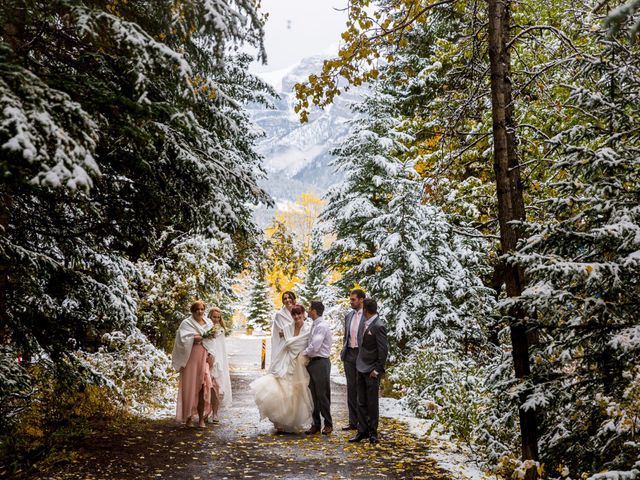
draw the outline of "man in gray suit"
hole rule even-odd
[[[370,298],[366,298],[363,303],[364,325],[358,339],[359,349],[356,362],[357,376],[358,422],[358,433],[348,442],[359,442],[368,437],[370,442],[374,444],[378,442],[377,434],[379,413],[379,407],[378,403],[380,380],[383,373],[388,353],[388,344],[385,325],[377,314],[377,302]]]
[[[349,420],[349,424],[341,429],[343,430],[356,430],[358,421],[357,388],[357,376],[356,361],[358,354],[358,339],[360,328],[364,326],[363,307],[363,302],[366,296],[363,290],[359,289],[353,289],[350,294],[350,305],[353,310],[345,316],[344,327],[343,348],[341,352],[341,360],[343,361],[346,380],[347,382],[347,397]]]

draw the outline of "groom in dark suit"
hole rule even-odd
[[[379,394],[380,380],[383,373],[388,353],[388,344],[385,326],[377,313],[377,302],[370,298],[366,298],[363,303],[364,326],[360,329],[358,341],[359,348],[356,362],[357,376],[358,422],[358,433],[348,442],[359,442],[368,437],[371,444],[379,442],[377,434],[379,413]]]

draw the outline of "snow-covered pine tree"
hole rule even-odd
[[[308,306],[310,302],[317,299],[322,300],[322,294],[328,283],[328,274],[322,261],[321,256],[323,249],[323,236],[318,228],[313,230],[310,246],[311,251],[309,257],[306,270],[303,276],[303,283],[297,289],[299,297],[299,303]]]
[[[462,355],[482,347],[486,340],[485,323],[495,304],[493,291],[484,286],[481,276],[487,273],[487,245],[478,232],[462,224],[455,227],[438,207],[422,204],[422,183],[410,159],[389,159],[388,177],[378,179],[384,190],[394,192],[388,203],[377,216],[365,224],[363,235],[375,248],[372,256],[363,260],[358,268],[361,283],[373,297],[381,300],[388,331],[396,346],[395,353],[399,355],[419,347],[434,346],[453,350]]]
[[[175,244],[196,239],[231,242],[238,253],[227,258],[232,271],[240,269],[260,233],[251,220],[250,204],[267,199],[256,183],[261,171],[259,155],[252,149],[256,133],[241,103],[262,98],[260,91],[269,88],[247,72],[248,58],[229,49],[246,40],[261,49],[262,21],[254,3],[244,0],[210,0],[111,2],[71,0],[32,2],[10,0],[0,3],[0,173],[3,179],[0,188],[0,342],[11,347],[7,359],[21,352],[24,357],[51,358],[51,372],[64,373],[62,367],[75,366],[77,350],[98,348],[105,332],[132,331],[136,322],[138,297],[149,291],[135,292],[131,286],[142,263],[158,270]]]
[[[138,262],[137,266],[141,275],[141,281],[146,295],[139,301],[138,318],[138,326],[149,338],[152,342],[168,351],[172,349],[176,327],[188,314],[188,307],[195,298],[203,300],[208,308],[215,305],[224,310],[229,308],[237,301],[231,286],[233,279],[230,266],[234,252],[233,243],[229,237],[210,238],[200,235],[178,238],[171,244],[160,262]],[[172,237],[171,231],[165,234]]]
[[[341,337],[343,333],[343,321],[349,305],[344,302],[345,296],[341,294],[339,288],[331,282],[331,272],[323,259],[323,245],[324,236],[316,224],[312,231],[310,246],[310,253],[307,263],[307,268],[303,276],[303,283],[297,285],[298,302],[308,308],[311,301],[316,300],[322,301],[325,306],[324,318],[328,321],[332,328],[335,338]],[[336,346],[341,342],[334,342]]]
[[[489,0],[483,4],[474,1],[436,2],[427,5],[420,1],[376,1],[377,10],[371,19],[368,0],[350,1],[348,27],[343,35],[344,44],[338,56],[325,62],[321,72],[310,75],[308,82],[296,86],[302,120],[306,119],[309,102],[326,106],[342,89],[336,78],[356,85],[379,76],[377,57],[386,58],[385,75],[401,91],[403,111],[412,119],[422,148],[433,155],[424,157],[419,168],[428,181],[428,193],[447,213],[456,212],[473,218],[483,233],[497,234],[496,207],[500,205],[499,218],[504,239],[513,238],[510,220],[524,220],[523,197],[540,195],[540,179],[546,179],[546,162],[549,152],[543,142],[568,120],[562,108],[564,98],[555,81],[566,71],[564,67],[585,45],[583,33],[573,28],[584,18],[590,18],[594,11],[608,7],[610,2],[593,1],[585,4],[564,0],[545,2],[527,0],[515,3]],[[515,319],[512,325],[510,350],[516,358],[516,375],[523,380],[529,372],[528,341],[523,322]],[[524,459],[536,459],[536,420],[532,412],[520,412],[522,440],[521,445]],[[492,284],[497,291],[508,284],[509,295],[516,296],[521,292],[513,271],[496,261]],[[507,98],[506,108],[494,101],[495,115],[488,106],[491,83],[496,99]],[[510,147],[500,148],[500,137],[492,143],[494,130]],[[502,245],[505,251],[515,249],[515,240]],[[502,317],[505,323],[520,312],[516,311]],[[491,166],[503,164],[502,172],[492,172]],[[497,60],[495,52],[503,52],[505,56]],[[509,151],[509,168],[503,153]],[[528,210],[527,215],[536,215],[538,211]],[[503,215],[515,210],[515,216]],[[395,25],[390,30],[383,25]],[[413,10],[422,14],[413,16]]]
[[[413,137],[403,131],[405,127],[394,97],[374,89],[356,125],[358,136],[347,140],[357,145],[358,151],[372,153],[350,158],[356,165],[350,166],[348,157],[340,158],[345,170],[357,172],[347,176],[348,188],[343,185],[336,190],[341,193],[366,192],[351,196],[344,206],[359,214],[358,202],[375,198],[379,201],[369,217],[356,216],[361,223],[356,232],[348,231],[350,216],[340,218],[344,238],[337,231],[337,239],[324,256],[324,260],[336,258],[331,256],[333,245],[341,240],[346,254],[350,245],[367,245],[367,257],[354,257],[350,268],[344,272],[352,284],[356,282],[381,303],[381,310],[391,342],[392,381],[403,385],[406,403],[420,414],[427,414],[428,404],[437,405],[439,420],[458,434],[470,436],[477,422],[478,390],[482,383],[479,366],[484,358],[481,354],[486,348],[486,322],[495,305],[494,292],[484,286],[481,276],[487,273],[488,246],[479,232],[467,226],[462,219],[449,218],[439,207],[423,204],[423,182],[415,168],[414,154],[404,146],[414,141]],[[334,197],[330,198],[327,209],[341,216]],[[360,173],[361,164],[375,170],[372,176]],[[384,135],[377,129],[381,117],[387,126]]]
[[[460,221],[455,226],[439,207],[422,203],[422,182],[415,170],[413,161],[396,159],[396,174],[383,180],[393,188],[394,194],[384,211],[365,225],[366,237],[375,245],[375,254],[361,263],[361,283],[371,295],[382,302],[381,313],[385,320],[392,343],[392,382],[402,385],[406,404],[418,414],[433,417],[445,428],[460,438],[472,439],[480,412],[484,369],[488,351],[486,326],[495,304],[494,291],[484,286],[481,278],[490,268],[487,261],[488,246],[479,233]]]
[[[640,45],[629,40],[624,27],[614,36],[604,29],[599,18],[586,25],[587,34],[595,38],[599,48],[590,54],[578,57],[573,64],[573,81],[568,87],[570,95],[566,108],[571,112],[573,125],[549,140],[559,153],[552,165],[554,196],[537,203],[556,219],[547,223],[526,224],[528,235],[513,260],[525,267],[530,284],[517,301],[536,321],[538,341],[533,352],[535,388],[526,405],[540,413],[540,458],[549,472],[563,470],[572,478],[607,470],[606,478],[638,478],[640,449],[637,439],[640,405],[640,330],[638,323],[640,284],[640,120]],[[624,19],[629,28],[640,20],[638,12]]]
[[[327,271],[336,270],[342,275],[337,284],[344,291],[350,290],[358,282],[358,272],[357,268],[362,260],[372,255],[374,246],[364,236],[365,224],[378,215],[393,193],[385,189],[380,180],[388,176],[389,158],[406,149],[403,143],[408,137],[396,130],[398,119],[392,113],[394,98],[379,92],[365,98],[363,102],[353,106],[355,116],[349,134],[342,144],[333,152],[336,157],[331,164],[339,175],[343,175],[343,181],[331,189],[325,197],[327,204],[320,216],[319,226],[321,233],[337,237],[322,254],[322,260]]]
[[[271,291],[264,278],[264,275],[260,269],[253,276],[247,315],[247,327],[264,331],[266,331],[270,329],[274,308],[271,299]]]
[[[58,0],[35,4],[13,1],[3,2],[0,11],[3,25],[1,51],[2,71],[1,120],[3,224],[5,231],[1,241],[3,294],[8,289],[7,309],[2,309],[2,325],[14,345],[26,354],[44,349],[56,357],[100,337],[100,333],[135,323],[135,296],[126,283],[136,274],[132,262],[141,258],[154,263],[177,237],[194,233],[219,239],[228,234],[238,244],[251,244],[258,233],[250,219],[248,204],[264,197],[255,180],[260,171],[258,155],[251,149],[255,135],[239,102],[255,98],[261,83],[246,74],[247,58],[225,56],[225,45],[246,40],[260,45],[261,21],[253,4],[240,0],[195,0],[176,3],[170,0],[112,3]],[[173,237],[160,235],[173,230]]]
[[[344,182],[329,194],[327,206],[321,216],[322,228],[338,237],[323,254],[323,259],[330,268],[338,269],[350,286],[358,282],[375,298],[382,302],[389,333],[397,348],[394,352],[434,342],[450,342],[462,351],[472,344],[482,341],[483,335],[480,324],[493,306],[492,291],[484,287],[479,276],[486,273],[483,265],[486,246],[477,233],[463,226],[455,228],[438,208],[422,204],[422,184],[405,145],[413,140],[412,136],[402,131],[402,121],[393,96],[384,94],[379,85],[357,110],[361,114],[354,122],[354,130],[337,151],[339,155],[335,162],[346,174]]]

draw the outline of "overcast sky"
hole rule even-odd
[[[254,63],[251,69],[254,73],[281,70],[295,64],[305,57],[326,52],[330,50],[332,46],[336,49],[340,39],[340,35],[344,29],[346,18],[346,12],[335,10],[344,8],[348,0],[262,0],[262,11],[269,12],[269,18],[265,27],[265,43],[268,65]]]

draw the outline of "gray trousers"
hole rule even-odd
[[[347,385],[347,399],[349,423],[350,426],[358,426],[358,412],[357,389],[357,376],[356,361],[358,353],[358,348],[347,348],[345,353],[344,368]]]
[[[380,382],[380,375],[375,379],[371,379],[368,373],[357,372],[357,379],[358,409],[358,432],[368,436],[377,435],[379,419],[379,405],[378,401]]]
[[[330,374],[331,366],[329,358],[312,358],[307,368],[310,378],[309,388],[310,388],[314,406],[312,415],[313,419],[313,426],[321,428],[321,415],[324,419],[324,427],[333,427],[333,424],[330,412]]]

